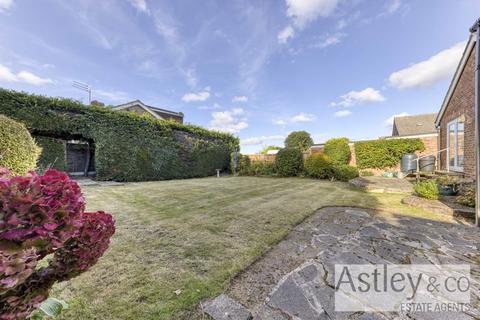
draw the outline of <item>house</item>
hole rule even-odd
[[[130,102],[116,106],[111,109],[114,111],[124,111],[133,112],[142,115],[148,115],[157,119],[168,120],[173,120],[183,124],[184,113],[180,112],[176,112],[168,110],[146,105],[141,100],[135,100]]]
[[[420,156],[433,155],[437,157],[438,153],[438,133],[435,124],[435,120],[437,116],[437,113],[427,113],[429,114],[424,114],[401,116],[395,117],[393,122],[392,133],[391,137],[384,137],[388,139],[416,138],[421,139],[425,146],[425,151],[417,153]]]
[[[475,35],[472,33],[467,44],[435,121],[435,125],[439,131],[439,136],[440,168],[444,170],[462,173],[467,180],[475,180],[475,59],[475,53],[476,47],[475,42]]]

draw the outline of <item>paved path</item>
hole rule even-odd
[[[215,319],[297,320],[326,319],[480,319],[479,308],[467,313],[408,313],[403,314],[385,313],[339,313],[334,310],[333,267],[337,264],[471,264],[474,287],[471,303],[478,308],[480,304],[480,256],[479,252],[480,232],[478,228],[452,223],[434,221],[357,208],[332,207],[319,210],[316,214],[295,228],[286,238],[234,280],[227,292],[218,299],[205,304],[204,310]]]
[[[385,192],[394,193],[409,193],[413,192],[413,187],[412,183],[405,179],[393,178],[380,177],[376,176],[370,177],[360,177],[350,180],[350,182],[353,186],[361,188],[369,192],[374,192],[381,193]]]

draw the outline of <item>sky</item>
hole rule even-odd
[[[283,140],[291,131],[306,130],[318,144],[334,137],[347,137],[353,140],[371,139],[390,134],[393,115],[419,114],[438,111],[469,36],[469,28],[480,15],[480,0],[474,0],[168,0],[0,0],[0,87],[51,96],[60,96],[88,102],[87,94],[71,86],[74,80],[92,85],[93,98],[109,105],[116,105],[139,99],[148,105],[185,113],[185,122],[216,130],[229,132],[241,138],[241,152],[253,153],[268,145],[283,145]]]

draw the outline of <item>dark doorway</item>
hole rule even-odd
[[[66,146],[67,162],[67,170],[70,175],[86,175],[95,173],[95,169],[94,150],[87,142],[79,141],[68,141]]]

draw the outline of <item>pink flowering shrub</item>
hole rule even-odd
[[[0,320],[25,319],[48,297],[49,290],[56,282],[73,278],[94,265],[107,249],[111,238],[115,231],[114,222],[111,215],[100,211],[92,213],[85,212],[85,202],[77,183],[63,173],[51,170],[40,176],[34,173],[24,177],[10,177],[7,170],[0,170]],[[38,262],[49,254],[54,254],[47,267],[37,268]]]

